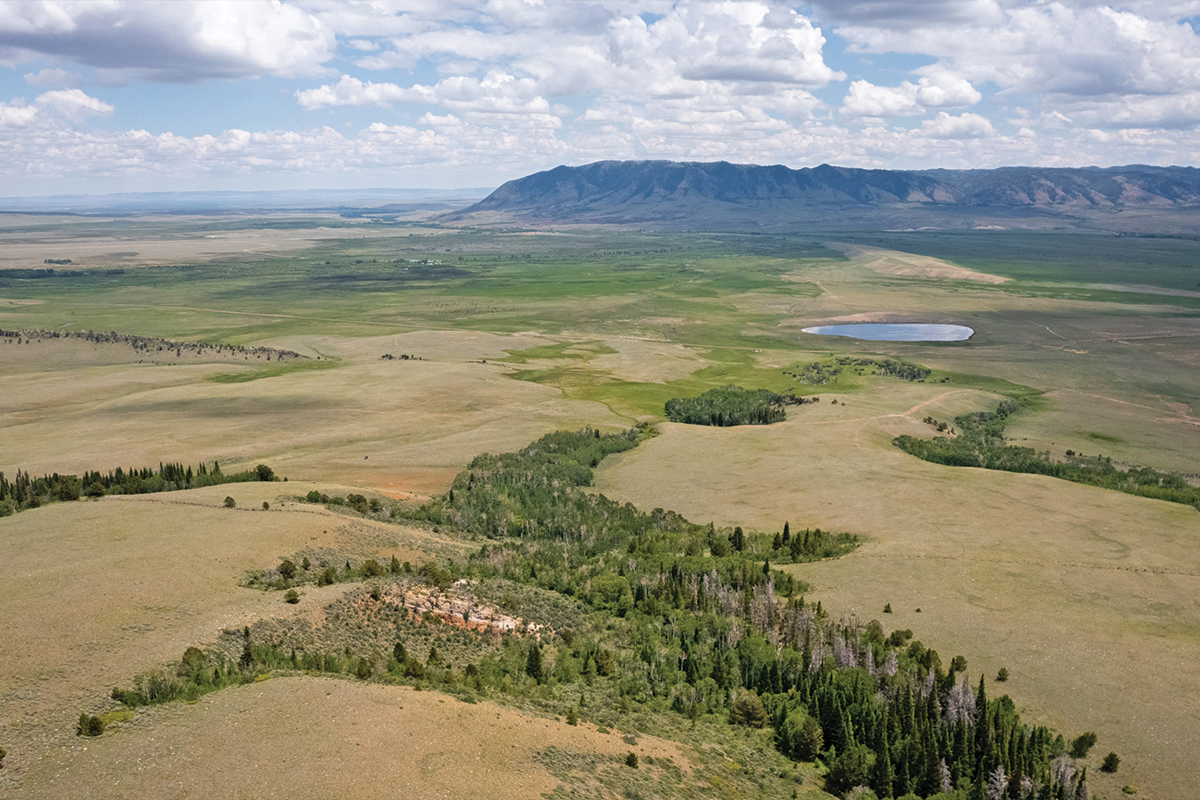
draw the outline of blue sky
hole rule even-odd
[[[764,2],[448,1],[309,0],[220,2],[58,2],[0,2],[0,193],[6,196],[170,190],[490,186],[539,169],[612,157],[894,168],[1109,165],[1135,163],[1200,165],[1200,41],[1193,28],[1200,0],[1106,3],[1083,0],[833,0],[794,5]]]

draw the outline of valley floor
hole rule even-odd
[[[945,658],[964,653],[972,677],[1009,669],[1008,692],[1026,717],[1071,734],[1094,729],[1093,767],[1111,749],[1123,758],[1117,776],[1087,773],[1096,796],[1113,800],[1127,783],[1152,800],[1189,796],[1200,712],[1200,520],[1195,509],[1041,477],[934,465],[893,447],[895,435],[935,436],[925,417],[946,421],[1018,394],[1030,402],[1007,430],[1013,441],[1060,458],[1068,448],[1181,473],[1193,482],[1200,471],[1200,308],[1172,270],[1192,252],[1172,251],[1158,283],[1115,255],[1088,281],[1055,238],[1042,271],[1000,255],[961,257],[959,239],[930,237],[919,255],[891,251],[879,239],[824,248],[824,243],[593,233],[511,239],[475,232],[399,233],[387,229],[363,241],[306,242],[303,259],[207,264],[189,272],[132,264],[127,275],[66,278],[55,284],[0,279],[0,328],[104,330],[294,349],[321,367],[132,352],[66,338],[0,344],[0,470],[63,473],[219,460],[227,472],[266,462],[289,482],[234,484],[180,492],[57,503],[0,519],[0,614],[6,643],[0,654],[0,795],[7,797],[528,797],[556,791],[562,782],[534,757],[549,744],[609,758],[631,749],[619,737],[483,702],[471,705],[434,692],[305,677],[276,678],[146,712],[95,741],[72,735],[79,711],[105,710],[111,687],[259,618],[317,618],[346,586],[309,587],[294,607],[272,593],[241,587],[247,575],[307,548],[422,562],[461,555],[468,545],[442,532],[376,521],[296,501],[311,489],[407,501],[441,493],[472,456],[516,450],[550,430],[656,424],[659,435],[598,469],[598,489],[614,499],[752,530],[815,527],[860,535],[866,544],[842,559],[788,567],[830,612],[908,629]],[[721,429],[662,422],[663,402],[729,383],[821,396],[776,425]],[[960,345],[837,342],[799,332],[814,323],[902,319],[962,323],[978,333]],[[793,377],[809,363],[832,365],[838,356],[904,359],[936,370],[924,384],[844,370],[835,383],[807,385]],[[435,256],[464,273],[409,281],[392,264]],[[644,737],[640,752],[686,765],[695,754],[678,743]]]

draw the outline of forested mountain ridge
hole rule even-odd
[[[931,210],[967,216],[1033,216],[1146,209],[1200,209],[1200,171],[1194,168],[1141,166],[1072,168],[1011,167],[982,170],[874,170],[823,165],[801,169],[720,162],[602,161],[580,166],[561,166],[504,183],[480,203],[442,217],[451,222],[500,215],[533,222],[591,222],[702,221],[709,217],[733,221],[748,211],[762,224],[821,219],[821,212]]]

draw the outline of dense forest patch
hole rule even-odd
[[[668,419],[673,422],[724,427],[751,424],[769,424],[785,420],[786,413],[783,407],[787,401],[786,397],[766,389],[747,389],[733,384],[724,387],[711,389],[698,396],[690,398],[673,398],[665,403],[665,412]]]

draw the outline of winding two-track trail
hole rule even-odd
[[[1151,411],[1157,413],[1167,413],[1166,419],[1193,425],[1200,425],[1200,419],[1189,414],[1181,412],[1172,412],[1146,405],[1120,399],[1069,388],[1064,388],[1058,391],[1069,392],[1122,405],[1130,406]]]
[[[1043,559],[1025,559],[988,556],[975,556],[960,554],[944,555],[932,553],[880,553],[860,550],[854,554],[854,558],[893,561],[900,559],[913,560],[928,560],[952,562],[986,563],[1003,565],[1048,566],[1071,569],[1115,571],[1191,577],[1200,577],[1200,571],[1148,566],[1126,566],[1096,562],[1088,563],[1061,561],[1047,561]]]
[[[970,389],[955,389],[946,391],[934,397],[921,402],[903,412],[863,417],[853,417],[841,419],[817,421],[810,424],[817,425],[843,424],[851,422],[858,422],[892,418],[901,418],[908,417],[926,407],[954,394],[965,392],[974,391]]]

